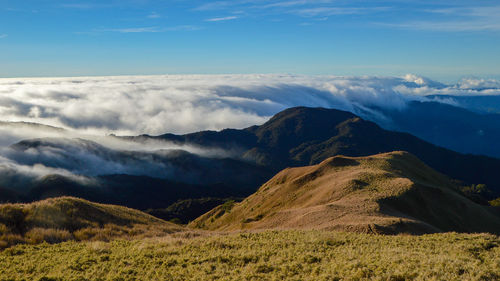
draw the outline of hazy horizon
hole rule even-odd
[[[397,77],[402,78],[408,75],[412,75],[441,83],[450,85],[457,84],[464,80],[472,79],[476,80],[495,81],[495,80],[500,81],[500,75],[473,75],[475,74],[455,76],[449,79],[423,75],[416,73],[406,72],[400,75],[372,74],[361,74],[357,75],[339,74],[318,74],[275,72],[277,73],[255,73],[251,72],[247,73],[199,73],[195,72],[187,73],[174,73],[167,73],[145,74],[138,73],[122,74],[110,74],[106,75],[92,74],[70,75],[56,75],[50,76],[44,75],[10,76],[0,76],[0,80],[19,79],[60,79],[83,78],[97,78],[101,77],[116,78],[139,77],[153,77],[176,76],[247,76],[251,75],[262,76],[292,76],[315,77],[375,77],[380,78]]]

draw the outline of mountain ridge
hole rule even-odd
[[[232,158],[209,158],[182,151],[140,153],[102,150],[99,146],[93,146],[96,156],[109,155],[109,160],[120,165],[134,163],[147,167],[153,163],[156,168],[166,164],[178,167],[178,171],[187,171],[194,172],[188,177],[189,183],[182,182],[186,177],[185,173],[172,174],[173,179],[160,179],[138,174],[130,175],[125,172],[101,175],[90,178],[96,181],[83,184],[63,175],[55,175],[36,179],[22,190],[12,192],[12,188],[2,182],[0,189],[0,200],[14,202],[29,202],[51,197],[68,195],[75,196],[102,203],[118,204],[143,210],[165,208],[179,200],[212,197],[223,198],[248,196],[278,172],[287,167],[297,167],[317,164],[334,155],[365,156],[400,150],[412,153],[432,168],[454,179],[460,180],[462,185],[485,184],[493,191],[486,199],[491,200],[500,196],[500,188],[496,173],[500,168],[500,159],[481,156],[460,154],[431,144],[409,134],[385,130],[372,122],[366,121],[351,113],[339,110],[320,108],[297,107],[285,110],[259,126],[253,126],[243,129],[227,129],[220,131],[206,131],[182,135],[165,134],[158,136],[115,137],[138,142],[150,139],[158,139],[210,149],[213,148],[230,150]],[[62,155],[68,159],[73,159],[75,154],[64,150],[66,146],[80,150],[87,146],[74,141],[62,148],[49,140],[21,142],[13,147],[21,151],[41,151],[41,156]],[[36,159],[22,158],[28,164],[41,163]],[[56,164],[53,168],[58,168],[57,160],[46,164]],[[88,168],[95,170],[95,165],[87,164]],[[45,147],[51,154],[43,154]],[[97,172],[106,171],[100,168]]]

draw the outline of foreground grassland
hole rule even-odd
[[[450,233],[419,236],[390,236],[318,231],[269,231],[257,233],[223,234],[190,238],[167,237],[127,241],[119,240],[108,242],[66,242],[59,244],[17,245],[0,252],[0,280],[285,280],[500,280],[500,237],[481,233],[476,235]]]

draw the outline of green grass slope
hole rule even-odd
[[[0,204],[0,248],[19,243],[30,243],[35,244],[45,241],[51,243],[73,240],[107,240],[118,237],[149,236],[174,232],[182,230],[182,227],[169,223],[137,210],[115,205],[98,204],[81,199],[70,197],[60,197],[27,204]]]
[[[477,204],[461,195],[458,190],[448,178],[430,168],[411,154],[404,152],[393,152],[364,157],[350,157],[338,156],[330,158],[317,165],[285,169],[266,183],[255,193],[240,203],[232,205],[224,204],[210,211],[191,223],[190,226],[214,230],[269,229],[321,229],[390,234],[403,233],[419,234],[449,231],[500,233],[500,217],[496,216],[485,207]]]
[[[391,236],[319,231],[267,231],[258,233],[244,233],[195,238],[170,238],[104,242],[69,242],[52,245],[19,245],[0,252],[0,280],[50,280],[54,281],[99,280],[248,280],[394,280],[500,280],[500,240],[497,236],[485,234],[460,234],[452,233],[417,236]]]

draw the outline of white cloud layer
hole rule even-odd
[[[454,85],[447,85],[414,75],[407,75],[403,77],[357,77],[270,75],[166,75],[162,76],[52,78],[0,79],[0,121],[39,123],[64,128],[64,130],[30,123],[18,123],[0,122],[0,186],[22,187],[42,176],[55,173],[71,177],[81,182],[90,180],[85,176],[114,173],[124,173],[140,175],[153,175],[169,178],[180,168],[163,161],[150,160],[168,153],[183,150],[194,154],[213,158],[231,157],[231,151],[207,150],[199,147],[181,146],[162,141],[134,142],[107,136],[108,134],[129,135],[175,133],[186,133],[209,129],[240,128],[263,123],[279,111],[295,106],[326,107],[350,111],[365,118],[382,124],[388,120],[377,108],[402,109],[412,100],[430,100],[462,106],[455,100],[438,95],[470,96],[489,95],[500,95],[500,82],[496,80],[476,79],[464,79]],[[9,146],[24,139],[53,138],[44,140],[47,144],[26,150],[14,150]]]
[[[185,133],[208,129],[217,130],[225,128],[241,128],[265,122],[272,115],[288,107],[299,106],[327,107],[351,111],[370,119],[377,119],[376,112],[371,116],[367,107],[403,108],[408,100],[422,100],[427,95],[500,95],[500,82],[495,80],[473,79],[465,79],[454,85],[446,85],[427,79],[413,75],[402,77],[347,77],[325,76],[263,75],[167,75],[165,76],[50,78],[0,79],[0,121],[24,121],[40,123],[60,127],[81,133],[103,135],[112,133],[122,135],[177,133]]]

